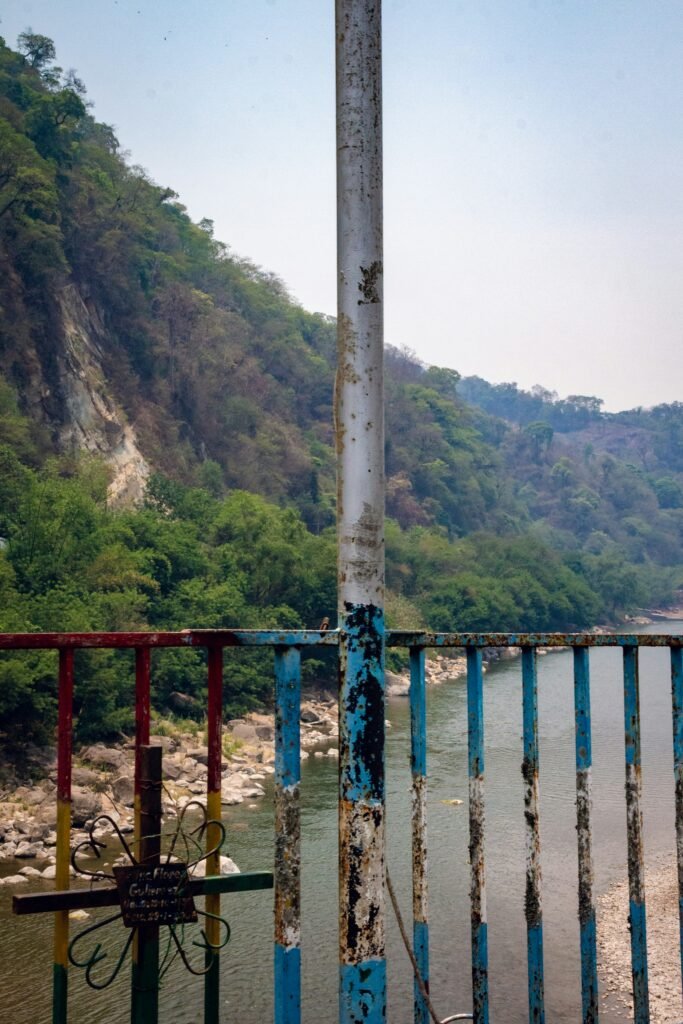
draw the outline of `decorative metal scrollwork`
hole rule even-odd
[[[85,971],[85,978],[89,986],[98,990],[108,987],[118,976],[138,929],[149,925],[168,928],[168,938],[159,968],[160,979],[178,956],[191,974],[200,976],[209,972],[216,954],[227,945],[230,939],[230,926],[225,919],[195,906],[188,885],[198,864],[219,852],[225,840],[225,829],[222,822],[208,819],[205,806],[200,801],[189,801],[179,815],[175,830],[149,837],[168,842],[168,848],[157,864],[149,865],[137,858],[133,851],[139,842],[128,843],[116,822],[107,814],[100,815],[90,823],[88,839],[74,847],[71,857],[72,866],[78,875],[90,878],[93,885],[105,881],[114,881],[119,889],[121,904],[118,912],[85,928],[74,937],[69,946],[68,954],[71,964]],[[103,929],[120,920],[128,927],[128,936],[115,963],[104,977],[95,977],[93,971],[109,957],[98,938],[90,948],[87,941]],[[106,821],[119,841],[127,862],[124,866],[115,866],[111,872],[100,869],[93,870],[81,861],[83,857],[99,859],[107,845],[95,838],[95,832]],[[197,920],[198,916],[208,921],[218,921],[220,941],[211,943],[204,925],[199,928],[200,938],[190,939],[191,946],[204,951],[203,967],[192,965],[185,946],[188,925]],[[126,900],[142,877],[153,880],[156,899],[139,901],[132,911]],[[185,817],[190,808],[198,809],[202,817],[198,825],[188,831],[185,827]],[[217,829],[218,839],[210,849],[203,851],[202,842],[209,827]],[[184,858],[175,855],[178,849],[185,854]],[[87,953],[80,952],[85,946]]]

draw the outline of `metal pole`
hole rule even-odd
[[[58,704],[58,767],[57,782],[56,863],[55,888],[59,890],[69,889],[71,809],[72,749],[74,663],[74,649],[67,648],[59,651]],[[68,911],[60,911],[55,916],[53,983],[53,1024],[66,1024],[68,1012],[68,964],[69,920]]]
[[[340,641],[340,797],[339,808],[340,868],[340,1022],[378,1024],[386,1018],[386,977],[384,915],[384,480],[381,72],[381,0],[336,0],[338,284],[338,358],[335,410],[337,455],[338,578]]]
[[[140,783],[140,824],[141,836],[137,851],[138,862],[147,867],[154,867],[160,864],[162,808],[162,747],[141,745],[139,749]],[[132,999],[131,1016],[132,1024],[156,1024],[158,1019],[159,977],[159,925],[146,924],[138,927],[137,936],[136,956],[133,963]]]
[[[207,815],[210,821],[221,821],[222,718],[223,650],[219,645],[208,648],[208,714],[207,737],[208,753],[207,776]],[[205,957],[206,972],[204,979],[204,1024],[218,1024],[220,1016],[220,960],[217,952],[207,949]],[[220,892],[206,896],[205,911],[215,916],[207,920],[206,935],[210,945],[217,946],[220,941],[220,925],[216,918],[220,916],[221,906]],[[216,850],[206,861],[206,876],[220,875],[220,851]],[[217,846],[220,837],[217,825],[211,825],[207,830],[206,841],[208,851]]]

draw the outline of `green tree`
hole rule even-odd
[[[56,53],[53,41],[46,36],[32,32],[32,28],[28,28],[18,36],[17,45],[19,52],[23,54],[28,64],[37,70],[41,70],[55,59]]]

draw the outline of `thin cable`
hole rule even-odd
[[[436,1012],[432,1003],[424,981],[421,975],[418,964],[406,932],[402,916],[395,893],[388,868],[386,868],[386,884],[403,943],[412,965],[415,979],[434,1024],[449,1024],[454,1021],[461,1020],[473,1020],[473,1014],[457,1014],[441,1019]]]

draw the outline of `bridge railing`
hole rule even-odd
[[[523,739],[521,754],[526,836],[526,913],[529,1022],[540,1024],[545,1020],[542,892],[540,878],[540,842],[537,671],[538,649],[565,647],[573,650],[578,858],[578,937],[581,963],[582,1019],[585,1024],[599,1020],[595,890],[593,878],[591,769],[590,648],[611,646],[622,650],[625,780],[629,889],[629,921],[635,1024],[648,1024],[650,1019],[641,801],[641,768],[638,657],[640,647],[670,648],[675,798],[682,983],[683,979],[683,637],[666,634],[488,634],[387,631],[386,647],[408,649],[410,661],[412,816],[413,952],[424,985],[415,982],[414,1015],[415,1024],[427,1024],[430,1012],[425,996],[429,978],[429,938],[426,792],[427,788],[425,659],[428,648],[463,648],[467,656],[467,681],[471,928],[473,1015],[476,1024],[487,1024],[489,1015],[487,916],[486,912],[484,727],[482,654],[486,648],[521,648]],[[275,836],[274,901],[275,1019],[278,1024],[299,1024],[301,1016],[300,895],[301,891],[300,760],[301,651],[308,647],[338,647],[339,631],[188,630],[180,632],[0,634],[0,650],[49,649],[58,650],[58,726],[56,890],[69,888],[73,693],[75,684],[74,655],[78,649],[119,648],[135,649],[135,839],[140,839],[140,751],[150,738],[152,652],[158,648],[198,648],[207,650],[208,722],[207,817],[221,819],[223,665],[225,648],[272,648],[274,652],[275,700]],[[68,910],[55,913],[53,1019],[59,1024],[67,1021]],[[219,1024],[217,964],[205,977],[205,1024]],[[369,1018],[380,1019],[386,1010],[386,992],[370,994]],[[220,914],[220,892],[207,895],[207,910]],[[219,873],[218,852],[207,862],[207,874]],[[349,743],[341,725],[340,744]]]

